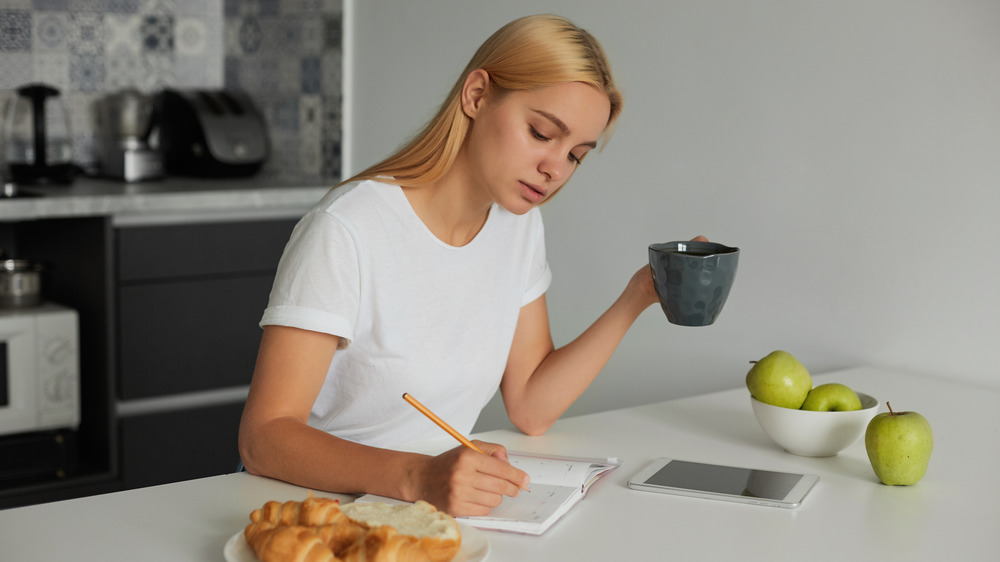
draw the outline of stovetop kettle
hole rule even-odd
[[[5,157],[11,180],[20,184],[69,184],[74,180],[78,169],[73,162],[73,147],[69,116],[58,89],[45,84],[29,84],[16,89],[17,95],[10,103],[4,124]]]

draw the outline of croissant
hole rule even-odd
[[[267,521],[259,521],[255,522],[251,522],[244,530],[244,536],[248,544],[253,547],[255,542],[259,542],[261,536],[278,527],[275,524]]]
[[[282,503],[275,501],[266,502],[263,507],[253,511],[250,516],[251,522],[260,522],[264,521],[279,525],[293,525],[316,526],[326,524],[339,523],[347,518],[341,511],[338,500],[313,497],[310,490],[309,496],[303,502],[290,501]]]
[[[452,559],[460,548],[461,535],[454,519],[422,501],[409,505],[391,506],[383,504],[352,504],[350,513],[344,513],[336,500],[313,497],[311,493],[303,502],[268,502],[250,514],[251,523],[244,529],[245,539],[261,562],[443,562]]]
[[[265,522],[250,524],[245,532],[247,541],[261,562],[340,562],[331,549],[314,530],[314,528],[299,525],[275,526]],[[250,527],[255,527],[252,533]]]
[[[420,545],[419,541],[416,537],[409,535],[401,535],[391,526],[385,525],[372,530],[365,535],[364,539],[353,544],[340,554],[344,562],[431,562],[430,556]]]

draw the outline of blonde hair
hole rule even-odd
[[[343,183],[378,177],[385,182],[415,186],[431,183],[445,175],[458,155],[470,126],[471,119],[463,112],[461,93],[467,76],[474,70],[484,69],[490,77],[491,87],[501,91],[528,90],[572,82],[581,82],[594,86],[607,95],[612,107],[604,131],[605,138],[621,111],[623,99],[614,82],[606,55],[598,41],[589,33],[564,18],[553,15],[535,15],[517,19],[503,26],[481,45],[466,67],[437,113],[420,133],[395,153],[379,163],[342,182]]]

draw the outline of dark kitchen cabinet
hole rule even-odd
[[[241,401],[204,407],[184,408],[169,411],[123,417],[120,424],[123,489],[129,489],[197,478],[209,475],[234,472],[238,457],[236,439],[243,405]]]
[[[277,263],[294,224],[291,220],[132,227],[117,229],[118,256],[119,398],[127,400],[245,385],[249,384],[260,334],[258,321],[266,303]]]
[[[264,308],[273,277],[271,273],[224,279],[179,280],[167,283],[122,286],[119,290],[119,381],[120,399],[129,400],[249,384],[260,334],[257,323]]]
[[[112,217],[57,218],[0,223],[0,249],[36,259],[47,265],[42,287],[45,298],[76,309],[80,317],[81,425],[66,435],[34,435],[0,438],[0,454],[31,454],[46,462],[71,453],[59,475],[27,482],[0,482],[0,509],[232,472],[238,463],[236,435],[261,333],[257,323],[265,307],[276,267],[297,218],[284,213],[281,217],[206,221],[119,223]],[[17,463],[17,471],[34,465]]]
[[[234,471],[238,461],[236,438],[246,388],[250,382],[260,336],[259,319],[267,301],[277,263],[296,220],[278,219],[234,222],[130,226],[117,228],[117,379],[122,481],[125,489]]]

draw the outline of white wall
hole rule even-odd
[[[815,373],[865,363],[1000,387],[1000,219],[1000,3],[994,0],[656,1],[577,2],[573,1],[366,0],[347,4],[354,40],[348,48],[353,78],[348,87],[350,169],[357,170],[390,152],[429,118],[478,44],[503,23],[528,13],[558,12],[593,32],[603,42],[626,97],[626,109],[614,138],[602,154],[593,154],[562,193],[543,209],[554,282],[548,296],[556,345],[573,339],[609,305],[644,260],[648,244],[702,234],[743,249],[736,284],[719,322],[703,329],[669,325],[659,308],[650,308],[636,323],[603,373],[568,413],[575,414],[741,386],[749,361],[781,347],[795,354]],[[504,419],[495,400],[477,428],[495,427]]]

